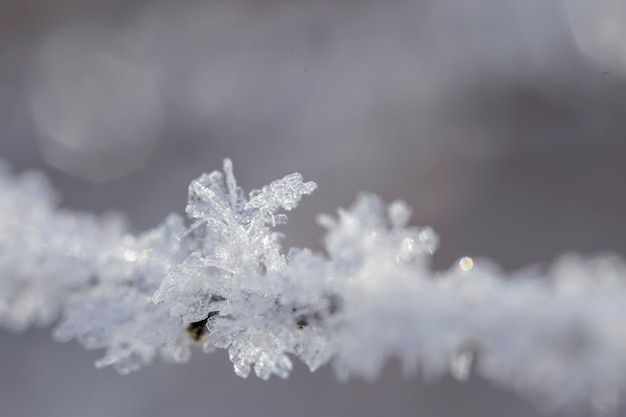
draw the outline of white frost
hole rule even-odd
[[[321,215],[318,222],[325,228],[325,255],[298,248],[283,253],[275,227],[287,221],[282,211],[294,209],[302,197],[315,191],[316,185],[295,172],[247,195],[237,186],[230,161],[226,159],[223,172],[202,175],[190,184],[186,220],[172,213],[162,225],[139,236],[128,235],[119,217],[102,218],[59,210],[49,185],[37,174],[14,175],[1,165],[0,169],[0,324],[19,331],[32,324],[46,325],[61,317],[53,335],[60,341],[75,339],[90,349],[105,349],[105,356],[95,364],[127,373],[150,363],[158,355],[175,362],[186,362],[195,343],[208,353],[216,348],[227,349],[236,373],[245,378],[253,370],[259,378],[287,377],[292,369],[291,357],[298,357],[314,370],[330,361],[340,379],[356,376],[375,380],[389,357],[398,357],[407,373],[419,371],[427,378],[450,374],[463,381],[474,373],[554,407],[574,405],[583,400],[614,408],[626,387],[626,321],[622,314],[626,306],[626,266],[623,260],[609,256],[587,259],[565,255],[546,271],[508,277],[488,263],[467,258],[444,273],[431,270],[429,261],[439,242],[433,229],[408,226],[411,210],[400,200],[386,206],[376,195],[362,194],[350,209],[339,209],[337,217]]]

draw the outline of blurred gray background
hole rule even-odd
[[[489,256],[508,270],[551,260],[563,252],[626,253],[626,192],[623,188],[626,171],[626,0],[237,0],[219,1],[89,0],[0,0],[0,156],[18,170],[35,168],[45,172],[62,195],[64,207],[102,212],[115,210],[127,213],[136,232],[154,226],[171,211],[184,211],[188,183],[201,173],[220,168],[223,157],[232,157],[239,182],[247,191],[296,170],[321,186],[291,215],[285,245],[320,247],[315,215],[349,205],[360,190],[374,191],[387,199],[403,198],[415,209],[413,224],[434,226],[443,239],[433,264],[446,269],[462,256]],[[541,416],[540,409],[475,377],[463,385],[450,379],[425,384],[419,377],[405,378],[393,361],[377,383],[337,383],[327,367],[312,375],[299,363],[290,380],[242,380],[234,375],[224,351],[209,356],[197,352],[189,365],[157,364],[125,378],[110,370],[96,371],[91,364],[100,352],[87,352],[73,342],[63,346],[50,341],[50,329],[35,329],[19,336],[0,331],[0,416],[350,416]]]

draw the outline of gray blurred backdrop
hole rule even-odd
[[[291,214],[285,245],[319,247],[320,232],[314,215],[348,205],[359,191],[370,190],[388,199],[403,198],[415,209],[413,224],[434,226],[443,239],[434,267],[447,268],[463,255],[491,257],[508,270],[549,261],[564,252],[626,252],[626,162],[626,0],[247,0],[209,1],[99,0],[0,0],[0,156],[18,170],[35,168],[45,172],[62,195],[64,207],[102,212],[115,210],[127,213],[136,232],[155,225],[171,211],[184,211],[188,182],[201,173],[220,168],[223,157],[232,157],[239,182],[247,191],[296,170],[320,185],[319,190]],[[35,329],[19,336],[0,331],[0,416],[343,416],[542,416],[531,403],[473,377],[465,385],[449,379],[424,384],[419,377],[406,379],[393,361],[377,383],[337,383],[327,367],[314,374],[298,363],[290,380],[242,380],[234,375],[225,352],[205,356],[197,351],[190,365],[157,364],[125,378],[109,370],[96,371],[92,364],[100,352],[86,352],[75,343],[63,345],[50,341],[50,329]]]

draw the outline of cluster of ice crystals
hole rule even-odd
[[[57,210],[57,197],[42,176],[36,173],[26,173],[18,177],[11,176],[6,166],[0,165],[0,323],[14,330],[21,330],[32,324],[47,325],[56,319],[69,294],[88,285],[97,272],[97,253],[106,250],[120,239],[123,221],[114,217],[98,219],[91,215]]]
[[[124,374],[138,369],[159,356],[175,362],[187,362],[193,345],[200,345],[205,352],[227,348],[236,373],[246,378],[252,370],[259,378],[287,377],[292,369],[291,357],[298,357],[313,370],[330,362],[341,380],[353,376],[374,380],[390,356],[398,357],[407,373],[420,372],[426,379],[450,374],[463,381],[473,373],[526,394],[549,407],[571,406],[585,399],[601,411],[617,410],[626,388],[626,321],[622,314],[626,305],[626,264],[619,257],[607,256],[589,259],[565,255],[547,270],[533,269],[508,277],[489,262],[466,257],[446,272],[431,271],[429,261],[439,242],[433,229],[409,226],[411,211],[401,200],[386,205],[376,196],[362,193],[350,209],[340,209],[336,217],[321,215],[318,220],[325,229],[325,255],[294,247],[284,254],[276,227],[287,222],[284,212],[295,208],[303,196],[312,193],[317,186],[295,173],[247,195],[236,185],[231,162],[226,159],[223,171],[203,175],[190,184],[186,220],[173,213],[162,225],[137,237],[127,233],[118,217],[101,218],[57,209],[56,197],[42,177],[33,173],[15,176],[0,165],[0,324],[19,331],[31,324],[48,324],[61,317],[53,335],[60,341],[77,340],[89,349],[105,349],[105,355],[95,366],[112,366]]]
[[[214,347],[227,348],[238,375],[247,376],[252,365],[258,377],[268,378],[272,373],[286,378],[292,365],[286,353],[295,353],[295,342],[300,339],[293,310],[299,306],[286,306],[280,296],[288,286],[287,263],[279,245],[280,235],[273,230],[275,226],[286,222],[286,217],[279,210],[289,210],[295,207],[303,195],[311,193],[317,186],[311,182],[304,183],[300,174],[291,174],[259,190],[253,191],[248,199],[236,184],[230,160],[225,160],[224,173],[216,172],[202,176],[190,184],[187,213],[194,222],[184,235],[193,250],[183,262],[164,278],[153,299],[156,304],[166,306],[171,315],[194,326],[200,321],[205,328],[199,330],[204,349],[209,351]]]
[[[184,230],[183,219],[176,215],[171,215],[161,226],[136,237],[129,235],[123,236],[113,248],[98,254],[98,273],[89,286],[73,293],[67,298],[61,321],[53,334],[58,341],[76,339],[88,349],[106,349],[106,355],[95,363],[97,367],[113,366],[122,373],[131,372],[150,362],[157,353],[170,360],[181,362],[187,361],[190,354],[188,338],[180,321],[171,317],[168,309],[152,304],[152,296],[166,275],[185,259],[185,245],[177,238]]]

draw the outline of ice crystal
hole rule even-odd
[[[475,373],[557,408],[585,399],[600,409],[615,409],[626,386],[626,339],[622,312],[626,304],[626,265],[618,257],[606,256],[588,259],[565,255],[546,271],[531,270],[511,278],[487,261],[465,257],[447,271],[433,271],[428,263],[439,242],[432,228],[409,226],[411,211],[403,201],[387,204],[372,194],[361,194],[349,209],[339,209],[336,216],[321,215],[317,221],[326,229],[324,254],[298,248],[283,252],[277,227],[288,220],[283,212],[295,208],[303,196],[312,193],[317,186],[294,173],[246,195],[236,184],[231,161],[225,160],[223,171],[203,175],[190,184],[186,219],[172,213],[161,226],[135,237],[127,232],[119,216],[100,217],[58,209],[54,193],[40,175],[29,173],[14,177],[4,166],[0,170],[0,324],[19,331],[32,324],[47,325],[61,317],[53,335],[60,341],[76,340],[89,349],[105,349],[105,355],[95,363],[97,367],[112,366],[123,374],[139,369],[158,356],[177,362],[188,361],[193,344],[207,352],[226,348],[238,376],[246,377],[253,371],[259,378],[288,377],[295,356],[314,370],[330,362],[340,379],[356,376],[375,380],[389,357],[397,356],[407,374],[419,371],[426,379],[450,374],[461,381]]]
[[[71,293],[89,286],[98,269],[98,254],[115,245],[121,236],[122,222],[119,218],[111,217],[98,219],[91,215],[64,211],[56,208],[56,196],[42,176],[35,173],[27,173],[15,178],[9,175],[8,170],[4,165],[0,165],[0,270],[2,274],[0,281],[0,322],[9,328],[21,330],[32,324],[47,325],[55,320],[63,304]]]

